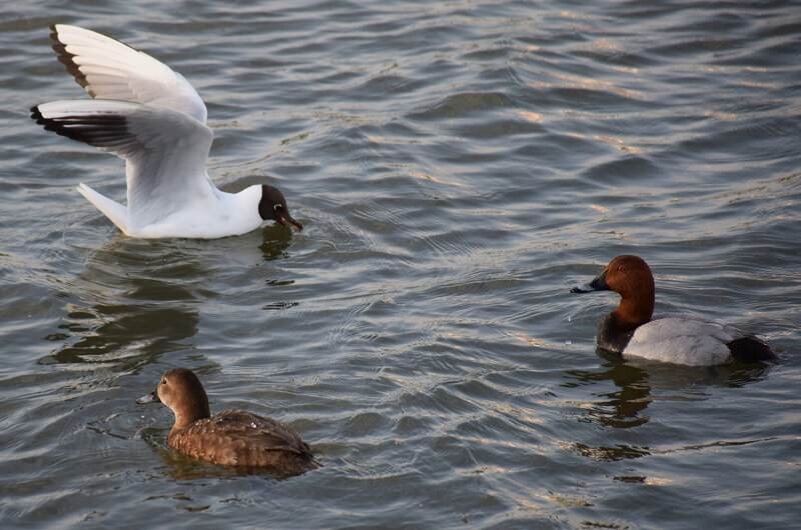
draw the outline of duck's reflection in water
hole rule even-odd
[[[770,367],[765,365],[730,364],[717,366],[695,367],[637,360],[623,360],[620,356],[598,350],[602,363],[598,370],[571,370],[564,372],[566,380],[562,385],[570,388],[587,387],[593,396],[591,400],[580,404],[582,421],[592,422],[611,429],[632,429],[645,425],[651,419],[647,409],[655,400],[696,401],[707,400],[710,387],[740,387],[763,379]],[[618,460],[636,458],[649,455],[652,451],[649,447],[626,444],[607,446],[593,446],[576,442],[573,447],[579,454],[598,460]]]
[[[614,389],[593,394],[602,399],[585,404],[586,419],[607,427],[622,428],[636,427],[647,423],[649,418],[644,412],[652,400],[648,372],[640,368],[617,359],[607,359],[598,371],[571,370],[564,373],[568,381],[562,384],[567,387],[594,386],[609,381],[614,384]]]

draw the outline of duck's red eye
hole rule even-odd
[[[283,209],[283,206],[280,204],[274,204],[273,208],[274,208],[275,211],[279,211]]]
[[[160,383],[160,384],[165,385],[166,383],[166,379],[162,379]]]

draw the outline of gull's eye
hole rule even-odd
[[[275,212],[283,210],[283,206],[279,203],[275,204],[274,205],[273,207]]]

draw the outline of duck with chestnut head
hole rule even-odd
[[[600,349],[627,357],[637,357],[671,363],[698,366],[723,364],[734,360],[744,362],[759,362],[775,360],[776,356],[767,344],[753,335],[746,334],[731,326],[688,317],[675,317],[652,319],[655,302],[655,287],[653,275],[649,266],[641,257],[630,255],[622,255],[614,258],[597,277],[584,286],[572,288],[571,293],[586,293],[598,291],[614,291],[622,297],[616,309],[599,321],[597,335],[597,344]]]

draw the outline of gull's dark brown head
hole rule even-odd
[[[302,224],[293,219],[289,212],[289,210],[282,192],[276,188],[268,185],[262,185],[262,196],[259,205],[259,213],[262,219],[267,220],[272,220],[284,226],[293,226],[299,230],[302,230]]]

